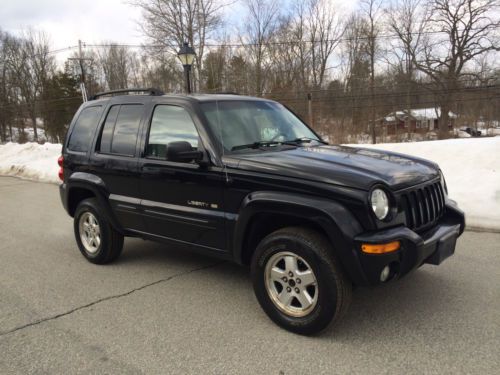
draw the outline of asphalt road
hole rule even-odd
[[[302,337],[287,332],[274,325],[261,310],[253,294],[247,269],[161,245],[136,239],[126,239],[123,255],[115,264],[104,266],[91,265],[79,254],[73,237],[72,222],[60,205],[57,186],[1,177],[0,186],[0,374],[53,373],[123,373],[284,374],[383,373],[458,373],[497,374],[500,362],[500,234],[468,232],[459,240],[456,254],[439,267],[425,266],[399,282],[373,289],[357,288],[349,314],[340,324],[315,337]]]

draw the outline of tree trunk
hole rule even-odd
[[[5,142],[6,140],[6,126],[4,122],[2,120],[2,123],[0,127],[0,140],[1,142]]]
[[[370,72],[371,70],[370,79],[370,109],[371,107],[370,114],[370,118],[372,129],[371,133],[372,139],[372,144],[376,144],[376,135],[375,112],[375,71],[374,73],[375,65],[375,39],[374,32],[373,19],[372,21],[370,36]]]
[[[376,144],[376,134],[375,113],[375,103],[374,82],[374,75],[372,70],[372,74],[370,78],[370,114],[371,130],[372,144]],[[374,69],[374,63],[372,59],[372,69]]]
[[[32,123],[33,127],[34,137],[33,141],[38,142],[37,126],[36,123],[36,113],[33,111],[31,118],[32,119]]]
[[[450,138],[450,133],[448,128],[448,124],[450,121],[450,114],[452,100],[451,95],[447,95],[441,99],[440,103],[440,107],[441,113],[439,114],[438,133],[438,139],[446,139]]]
[[[441,111],[439,119],[438,130],[438,138],[441,139],[448,139],[449,137],[449,131],[448,127],[449,119],[450,119],[449,114],[451,106],[451,101],[448,97],[446,99],[442,101],[440,109]]]

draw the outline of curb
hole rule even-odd
[[[466,226],[465,231],[483,233],[500,233],[500,228],[488,228],[472,226]]]

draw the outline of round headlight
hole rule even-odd
[[[389,200],[387,194],[383,190],[379,189],[374,189],[371,193],[370,199],[373,212],[380,221],[386,218],[389,212]]]

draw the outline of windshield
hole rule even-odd
[[[279,103],[262,101],[219,101],[218,103],[214,102],[201,103],[201,107],[212,131],[218,138],[222,137],[222,143],[226,152],[247,148],[240,146],[263,145],[278,145],[282,142],[287,142],[305,139],[321,142],[317,136],[302,122],[292,113]]]

